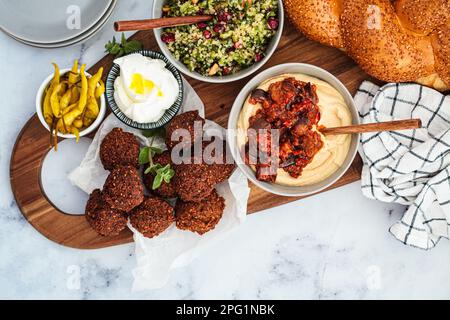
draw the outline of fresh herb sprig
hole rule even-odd
[[[140,164],[143,165],[148,164],[146,163],[151,163],[153,159],[152,159],[154,155],[159,154],[160,154],[164,151],[162,149],[155,147],[151,146],[149,147],[145,147],[140,150],[139,159]]]
[[[120,57],[124,55],[128,54],[141,49],[142,47],[142,43],[136,40],[132,40],[128,41],[126,38],[124,33],[122,33],[121,39],[120,43],[116,41],[115,37],[105,45],[106,52],[116,56],[116,57]]]
[[[172,169],[170,164],[163,166],[158,163],[154,163],[153,158],[154,156],[163,152],[163,150],[159,148],[153,146],[153,142],[155,137],[164,135],[165,133],[164,129],[158,129],[154,130],[144,131],[143,135],[151,139],[150,146],[142,148],[139,155],[139,161],[141,165],[149,164],[144,174],[150,174],[154,175],[154,178],[152,188],[154,190],[158,189],[161,186],[162,182],[169,183],[175,174],[175,171]]]
[[[163,167],[161,164],[154,164],[150,166],[146,169],[146,174],[153,174],[154,178],[152,188],[153,190],[158,189],[161,185],[163,181],[166,183],[170,183],[171,180],[175,174],[175,171],[172,169],[170,163]]]

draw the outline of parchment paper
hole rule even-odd
[[[133,271],[134,281],[132,290],[136,291],[159,288],[164,286],[168,280],[172,269],[184,266],[188,264],[201,253],[204,248],[211,245],[216,241],[223,238],[231,231],[245,221],[247,210],[247,202],[250,192],[246,176],[237,168],[230,179],[216,187],[217,192],[225,199],[225,209],[222,219],[215,228],[202,236],[188,231],[179,230],[174,225],[158,236],[151,239],[145,237],[128,224],[134,235],[135,247],[135,254],[137,261],[137,266]],[[133,133],[139,140],[142,146],[148,145],[148,139],[142,135],[140,130],[130,128],[111,114],[105,120],[97,132],[82,162],[69,176],[69,180],[84,191],[89,194],[95,189],[102,189],[109,172],[103,169],[99,155],[99,148],[102,140],[113,128],[120,127],[125,131]],[[200,115],[204,117],[204,106],[201,100],[187,81],[184,80],[184,100],[180,113],[192,110],[199,110]],[[205,126],[205,131],[218,130],[226,130],[215,123],[207,120]],[[153,146],[165,147],[162,139],[155,139]]]

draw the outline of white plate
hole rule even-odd
[[[111,4],[111,0],[38,0],[20,0],[16,1],[6,0],[0,0],[0,28],[11,35],[24,41],[36,43],[49,44],[66,41],[75,38],[79,36],[96,25],[100,19],[104,16]],[[71,16],[76,14],[79,11],[79,28],[68,23],[72,21]]]
[[[84,41],[90,38],[102,28],[110,18],[117,3],[117,0],[112,0],[110,5],[105,14],[92,28],[86,31],[82,34],[72,39],[60,42],[48,44],[45,44],[27,41],[20,38],[16,37],[12,34],[9,33],[4,30],[7,35],[24,44],[36,47],[43,48],[56,48],[68,46],[73,45],[82,41]]]

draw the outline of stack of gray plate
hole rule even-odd
[[[52,48],[68,46],[86,40],[92,36],[103,27],[111,15],[118,0],[6,0],[0,0],[0,29],[13,38],[23,43],[33,46],[45,48]]]

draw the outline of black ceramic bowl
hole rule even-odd
[[[178,83],[179,91],[177,99],[173,105],[168,109],[165,112],[159,120],[155,122],[143,123],[139,123],[131,119],[124,114],[117,105],[114,98],[114,83],[116,79],[120,74],[120,67],[115,63],[108,74],[106,82],[106,97],[107,103],[111,110],[118,119],[129,126],[134,128],[147,130],[148,129],[155,129],[165,125],[177,114],[181,107],[183,100],[183,83],[181,75],[174,65],[161,53],[148,50],[139,50],[133,53],[139,53],[147,57],[154,59],[161,59],[166,63],[166,67],[175,77]]]

